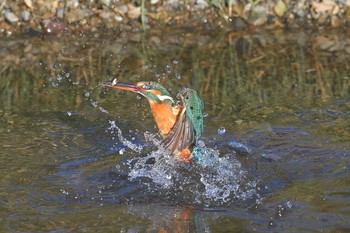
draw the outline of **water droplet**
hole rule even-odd
[[[97,34],[96,32],[94,35],[95,38],[98,38],[99,36],[98,32]]]
[[[171,175],[166,175],[166,178],[170,180],[172,177]]]
[[[119,154],[122,155],[124,154],[125,150],[125,148],[123,148],[119,150]]]
[[[57,80],[60,82],[62,80],[62,76],[61,75],[57,75]]]
[[[206,112],[203,113],[203,118],[207,117],[208,115],[208,113]]]
[[[65,77],[68,78],[70,77],[70,73],[66,72],[68,73],[65,73]]]
[[[89,97],[90,96],[90,92],[85,92],[85,97]]]
[[[197,144],[197,148],[198,147],[202,148],[205,147],[205,142],[202,140],[198,140]]]
[[[171,66],[170,65],[166,65],[167,71],[167,73],[171,73]]]
[[[173,65],[174,63],[175,65],[179,63],[178,62],[175,58],[173,61]]]
[[[98,105],[98,103],[94,101],[91,101],[91,103],[93,107],[97,107]]]
[[[293,205],[290,201],[287,201],[285,204],[288,209],[292,209]]]
[[[109,113],[108,110],[105,109],[101,107],[99,107],[100,111],[107,114]]]
[[[220,127],[217,132],[219,135],[224,135],[226,131],[227,130],[223,127]]]
[[[67,110],[67,115],[70,116],[72,115],[72,112],[68,111]]]
[[[178,73],[175,74],[176,79],[179,79],[177,80],[181,79],[181,75]]]

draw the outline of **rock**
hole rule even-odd
[[[283,17],[287,9],[286,5],[285,4],[282,0],[278,0],[275,5],[273,9],[275,13],[278,17]]]
[[[6,11],[4,15],[6,20],[10,23],[17,23],[19,20],[19,18],[13,13],[9,11]]]
[[[46,19],[41,22],[41,25],[43,29],[44,33],[49,34],[58,34],[65,31],[66,30],[66,26],[63,23],[59,22],[50,19]]]
[[[79,5],[79,0],[69,0],[71,1],[67,1],[66,7],[69,8],[73,8],[73,9],[78,7]]]
[[[240,28],[242,29],[246,27],[246,23],[240,18],[235,18],[234,23],[235,27]]]
[[[102,5],[109,6],[111,2],[111,1],[112,0],[101,0],[99,1]]]
[[[203,9],[207,7],[208,7],[208,5],[207,1],[203,0],[197,0],[195,3],[195,9]]]
[[[157,4],[159,1],[160,0],[150,0],[150,3],[153,5]]]
[[[122,22],[123,21],[123,17],[118,15],[115,15],[114,18],[116,22]]]
[[[24,49],[24,51],[23,49],[24,53],[28,53],[32,50],[33,46],[30,42]]]
[[[63,19],[64,17],[64,10],[65,9],[62,8],[58,9],[56,15],[59,19]]]
[[[327,0],[322,1],[324,2],[319,2],[313,1],[311,4],[312,10],[313,10],[317,13],[324,13],[329,12],[329,13],[333,12],[334,9],[337,14],[337,9],[339,12],[339,6],[336,10],[336,3],[333,1]]]
[[[24,0],[25,5],[29,8],[32,9],[33,7],[33,5],[32,0]]]
[[[128,10],[127,14],[130,19],[135,19],[139,18],[139,17],[141,14],[141,8],[139,7],[135,7],[134,5],[130,4],[128,4]]]
[[[128,6],[124,5],[120,5],[122,6],[119,6],[119,11],[123,14],[127,14],[128,10]]]
[[[254,17],[252,18],[256,18],[253,20],[253,24],[257,26],[262,25],[267,22],[267,12],[265,7],[264,6],[256,5],[253,10],[254,12]]]
[[[320,14],[320,15],[317,20],[318,24],[321,25],[325,24],[328,18],[328,15],[326,14]]]
[[[332,11],[333,16],[334,15],[337,15],[339,13],[340,9],[338,5],[334,5],[334,7]]]
[[[99,15],[99,17],[100,17],[105,20],[109,20],[113,17],[112,16],[111,12],[106,11],[102,11]]]
[[[85,12],[81,9],[72,9],[71,11],[66,14],[66,18],[69,23],[74,22],[82,20],[85,16]]]
[[[31,16],[30,12],[26,10],[24,10],[21,12],[21,16],[24,22],[25,21],[26,22],[30,20],[30,16]]]
[[[298,9],[296,13],[297,15],[298,16],[302,18],[305,17],[306,14],[304,10],[302,9]]]
[[[350,53],[350,47],[346,47],[348,48],[345,48],[345,50],[349,55]]]
[[[340,18],[336,15],[333,15],[331,18],[331,25],[333,28],[337,28],[340,27],[341,23],[341,22]]]
[[[320,48],[321,50],[330,51],[334,51],[337,46],[336,42],[334,40],[328,39],[330,40],[323,42],[325,43],[320,44]]]

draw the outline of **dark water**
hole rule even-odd
[[[0,42],[0,145],[0,232],[346,232],[350,230],[350,55],[346,46],[350,44],[346,33],[327,35],[304,33],[273,33],[251,34],[181,31],[140,33],[127,33],[118,30],[110,32],[49,37],[3,38]],[[174,96],[184,86],[197,90],[205,105],[205,131],[202,139],[215,156],[221,156],[211,167],[188,166],[173,158],[164,156],[157,146],[157,131],[146,101],[131,93],[106,90],[99,85],[116,77],[122,81],[152,80],[162,83]],[[146,164],[149,157],[158,157],[156,164]]]

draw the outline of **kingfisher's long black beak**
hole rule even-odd
[[[102,85],[106,87],[118,89],[123,90],[135,92],[141,91],[142,88],[133,83],[123,82],[118,82],[114,80],[112,81],[114,82],[108,82]]]

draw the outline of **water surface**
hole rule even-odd
[[[346,48],[349,43],[346,32],[333,35],[311,34],[307,32],[289,33],[250,34],[184,31],[133,33],[118,31],[48,37],[5,38],[0,43],[0,114],[1,168],[0,189],[0,230],[6,232],[255,232],[347,232],[350,227],[350,178],[349,174],[350,138],[350,60]],[[189,166],[171,157],[164,157],[157,145],[158,134],[146,101],[133,93],[105,89],[99,85],[116,77],[122,81],[150,80],[159,82],[168,88],[174,97],[182,87],[190,87],[198,91],[205,105],[205,129],[202,139],[215,156],[221,157],[212,167]],[[157,158],[155,165],[149,162],[149,158]]]

